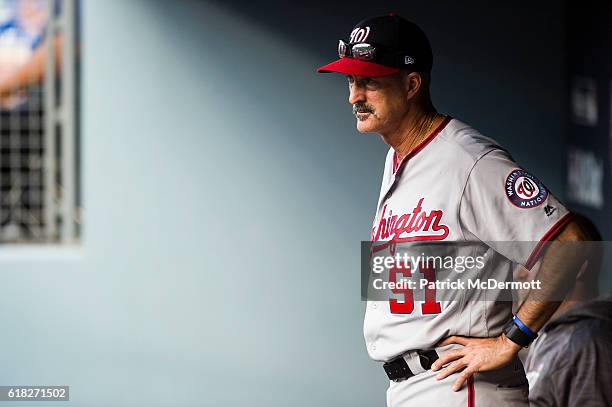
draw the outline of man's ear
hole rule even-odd
[[[422,79],[420,74],[416,72],[409,72],[407,73],[403,73],[403,83],[405,88],[406,94],[407,99],[409,100],[413,99],[419,92],[421,88],[422,84]]]

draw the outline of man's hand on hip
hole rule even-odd
[[[518,344],[514,343],[503,334],[493,338],[475,338],[459,336],[452,336],[445,339],[437,345],[442,346],[453,344],[463,345],[463,348],[451,350],[442,355],[431,367],[434,372],[443,368],[436,377],[437,381],[443,379],[456,372],[462,371],[452,387],[454,391],[459,391],[464,383],[474,374],[478,372],[493,370],[504,366],[511,362],[521,348]]]

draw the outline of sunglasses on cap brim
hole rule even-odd
[[[368,43],[356,43],[352,44],[343,40],[339,40],[338,47],[338,54],[340,58],[349,58],[376,63],[391,67],[405,68],[414,64],[414,60],[411,56],[406,56],[404,52],[393,52],[383,45]]]
[[[338,54],[340,58],[350,57],[351,58],[367,61],[372,61],[376,58],[377,50],[377,46],[373,44],[365,43],[361,43],[351,44],[342,40],[339,40],[338,47]]]

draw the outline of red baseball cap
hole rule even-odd
[[[415,24],[396,15],[390,15],[379,17],[369,18],[361,21],[352,30],[348,41],[340,40],[338,47],[339,59],[316,69],[320,73],[326,73],[335,72],[350,75],[373,77],[392,75],[403,69],[420,72],[430,72],[433,64],[433,57],[430,44],[424,32]]]

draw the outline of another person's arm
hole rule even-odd
[[[47,51],[47,39],[37,47],[33,55],[27,62],[5,78],[0,83],[0,103],[8,98],[17,90],[22,89],[34,84],[42,82],[45,70],[48,52]],[[61,35],[55,36],[54,44],[57,66],[59,67],[61,63],[62,43]]]

